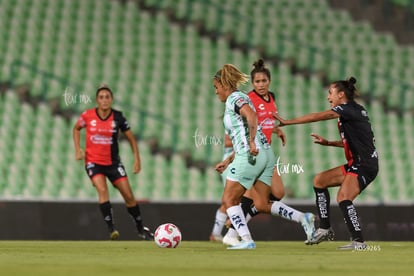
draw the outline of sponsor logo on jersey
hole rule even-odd
[[[259,104],[258,107],[258,109],[263,110],[265,110],[265,108],[264,104]]]
[[[108,137],[100,135],[92,135],[91,137],[90,135],[90,140],[95,144],[103,144],[105,145],[114,143],[112,137]]]

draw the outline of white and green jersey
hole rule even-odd
[[[224,116],[223,120],[226,133],[230,136],[233,144],[233,148],[236,153],[242,153],[250,151],[249,140],[249,131],[247,122],[246,118],[242,117],[239,112],[243,105],[247,104],[255,111],[254,106],[250,99],[247,95],[240,91],[235,91],[229,95],[226,101],[225,106]],[[258,125],[255,140],[256,147],[257,149],[270,147],[265,136],[262,131],[260,125]]]

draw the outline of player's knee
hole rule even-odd
[[[133,196],[129,196],[125,198],[124,197],[125,204],[128,206],[135,206],[137,202],[135,198]]]
[[[267,213],[268,212],[267,208],[268,210],[268,204],[264,201],[260,200],[256,200],[254,203],[255,209],[256,207],[257,212],[263,213]]]
[[[336,200],[338,204],[343,201],[345,200],[349,200],[349,199],[344,193],[340,193],[340,191],[337,195],[337,196]]]
[[[276,191],[272,191],[272,192],[269,197],[269,200],[272,201],[279,201],[285,196],[285,192],[284,189],[279,189]]]
[[[326,188],[325,185],[323,185],[321,178],[321,174],[318,174],[314,176],[313,181],[313,187],[318,188],[322,188],[320,189]]]
[[[339,203],[345,200],[348,200],[353,201],[356,197],[358,195],[358,191],[351,191],[345,192],[341,190],[339,190],[337,196],[337,203]]]
[[[239,205],[240,201],[239,199],[229,196],[223,196],[222,201],[222,205],[223,205],[225,209],[227,209],[233,206]]]
[[[95,188],[100,196],[107,196],[109,195],[108,188],[104,185],[99,185],[101,186],[95,185]]]

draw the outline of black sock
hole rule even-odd
[[[364,242],[362,235],[362,233],[360,221],[355,207],[352,202],[352,201],[348,200],[344,200],[340,202],[339,201],[339,206],[341,209],[347,226],[349,231],[350,231],[352,239],[353,240],[360,242]]]
[[[114,222],[112,206],[110,202],[108,200],[107,202],[101,203],[99,206],[103,217],[108,227],[109,232],[113,232],[114,230]]]
[[[143,231],[143,226],[140,209],[138,204],[132,207],[127,207],[128,212],[131,216],[133,219],[136,225],[138,232],[142,233]]]
[[[314,190],[316,198],[316,205],[318,213],[320,219],[320,223],[319,227],[325,229],[329,229],[330,227],[330,220],[329,216],[330,210],[330,195],[328,189],[322,189],[314,187]]]
[[[272,194],[269,195],[269,200],[272,201],[279,201],[282,200],[276,197]]]
[[[251,217],[253,217],[259,213],[254,205],[254,203],[252,199],[248,198],[243,196],[241,199],[241,207],[246,218],[247,213],[248,215],[249,213]]]

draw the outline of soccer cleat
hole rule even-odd
[[[255,249],[256,247],[256,245],[254,241],[253,240],[251,241],[243,241],[239,242],[239,244],[227,247],[227,249],[232,250],[238,250],[251,249]]]
[[[154,234],[150,231],[148,227],[143,227],[142,231],[139,231],[138,236],[141,238],[139,239],[146,240],[154,240]]]
[[[238,237],[233,237],[227,234],[223,237],[222,241],[224,245],[233,246],[237,245],[241,242],[240,241]]]
[[[223,240],[223,236],[221,235],[215,235],[211,234],[209,238],[210,241],[217,242],[222,242]]]
[[[323,241],[333,241],[334,239],[334,233],[332,229],[332,228],[327,229],[319,228],[315,231],[313,238],[305,241],[305,244],[308,245],[318,244]]]
[[[113,240],[117,240],[119,237],[119,232],[117,230],[113,230],[110,234],[110,239]]]
[[[306,234],[307,238],[308,241],[313,239],[314,238],[315,230],[314,222],[315,220],[315,216],[311,213],[305,213],[302,221],[301,224]]]
[[[338,247],[338,250],[352,250],[356,251],[361,250],[365,250],[367,248],[367,244],[364,242],[359,242],[354,240],[349,244],[342,246]]]

